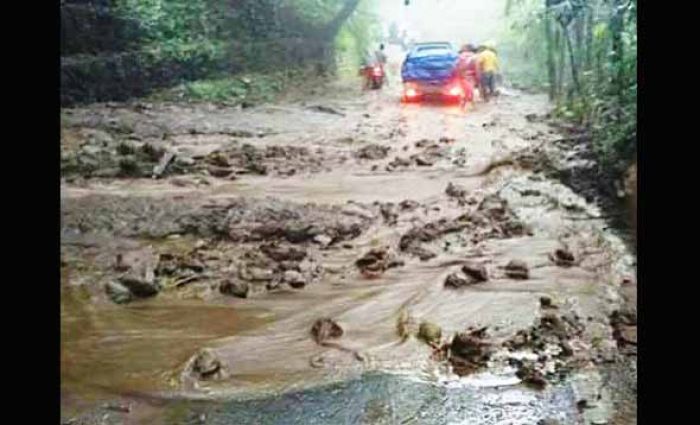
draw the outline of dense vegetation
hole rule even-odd
[[[506,13],[510,24],[503,52],[510,60],[510,77],[521,84],[546,88],[552,100],[557,101],[557,115],[573,121],[589,131],[603,168],[619,173],[632,161],[636,150],[637,47],[636,0],[508,0]]]
[[[374,0],[67,0],[61,7],[62,31],[62,104],[127,98],[146,95],[154,89],[181,84],[178,94],[192,94],[193,98],[215,100],[232,96],[246,97],[246,93],[257,90],[265,94],[280,89],[290,76],[302,68],[315,70],[318,76],[334,72],[337,64],[346,65],[355,63],[359,53],[371,40],[376,22],[369,11]],[[260,80],[275,83],[264,87],[248,84],[243,79],[232,77],[241,73],[273,74]],[[193,85],[186,82],[211,78],[210,84],[202,80]]]

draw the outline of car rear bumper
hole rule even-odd
[[[403,96],[406,101],[433,100],[458,100],[464,97],[464,92],[459,82],[453,81],[429,82],[414,81],[404,82]]]

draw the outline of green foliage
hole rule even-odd
[[[507,6],[509,26],[504,37],[506,41],[501,49],[509,78],[519,84],[532,87],[547,86],[556,104],[555,114],[587,128],[593,136],[595,149],[603,166],[622,169],[631,158],[636,149],[637,51],[636,2],[617,0],[564,0],[556,2],[541,0],[509,0]],[[619,15],[614,14],[616,4],[621,5]]]
[[[360,3],[356,12],[345,24],[341,29],[335,40],[336,55],[339,65],[339,72],[343,75],[355,75],[362,62],[364,56],[375,48],[378,43],[381,33],[380,19],[373,12],[378,0],[365,0]]]

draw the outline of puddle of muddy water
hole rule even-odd
[[[127,306],[90,304],[81,298],[90,297],[79,288],[63,287],[61,297],[61,383],[62,395],[69,397],[74,395],[84,399],[98,399],[111,393],[153,391],[163,390],[169,386],[169,380],[176,376],[172,374],[198,349],[216,339],[233,335],[243,330],[251,330],[265,323],[264,311],[244,311],[225,305],[214,305],[195,302],[150,300],[134,303]]]

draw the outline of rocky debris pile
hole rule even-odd
[[[505,272],[507,277],[512,279],[521,280],[525,280],[529,279],[529,269],[528,264],[521,260],[511,260],[505,267]]]
[[[209,348],[204,348],[198,352],[188,360],[181,375],[181,382],[188,386],[196,386],[198,381],[217,381],[226,379],[229,375],[227,366],[219,357],[215,351]]]
[[[487,340],[487,327],[476,329],[470,327],[465,332],[461,332],[455,335],[449,345],[449,361],[454,372],[461,376],[465,376],[475,372],[486,367],[489,360],[494,352],[494,347],[492,343]]]
[[[374,218],[367,214],[350,214],[339,206],[327,206],[312,204],[300,204],[272,199],[259,200],[242,198],[217,205],[203,205],[195,211],[180,218],[178,223],[186,233],[224,237],[236,242],[285,241],[295,244],[311,242],[330,245],[356,238],[367,228]]]
[[[62,235],[97,233],[106,233],[114,236],[160,238],[176,234],[229,239],[236,242],[286,241],[292,243],[315,243],[330,245],[354,239],[365,231],[374,220],[374,216],[345,214],[342,207],[311,204],[301,204],[273,199],[240,198],[231,200],[202,202],[199,198],[156,197],[132,197],[126,198],[104,195],[92,195],[62,200],[61,211]]]
[[[448,152],[445,146],[441,146],[437,143],[427,140],[422,140],[416,143],[416,147],[422,148],[421,152],[411,155],[407,158],[397,156],[385,167],[386,171],[393,171],[399,168],[405,168],[412,165],[421,166],[431,166],[441,159],[448,157]]]
[[[529,351],[538,356],[536,360],[514,357],[510,357],[510,363],[517,368],[517,376],[526,384],[540,389],[545,387],[548,379],[563,378],[571,368],[569,360],[573,358],[574,352],[571,340],[580,338],[585,329],[579,317],[574,312],[560,313],[553,311],[551,300],[542,302],[543,314],[536,324],[528,330],[521,330],[503,344],[511,353]]]
[[[462,273],[452,273],[448,275],[444,283],[444,286],[450,288],[459,288],[469,286],[488,281],[488,273],[486,268],[484,265],[473,263],[467,263],[461,268]]]
[[[388,269],[403,266],[404,262],[397,258],[396,254],[391,251],[388,247],[381,247],[372,249],[355,262],[355,264],[364,276],[371,277],[376,277],[382,274]]]
[[[620,310],[615,310],[610,317],[610,323],[613,329],[613,337],[617,343],[618,348],[622,353],[630,355],[636,355],[637,351],[637,313],[632,309],[624,309]]]
[[[295,289],[300,289],[317,280],[322,275],[322,267],[304,250],[280,243],[269,243],[248,250],[234,261],[229,270],[219,284],[219,290],[222,294],[245,298],[252,294],[278,289],[285,285]]]
[[[175,154],[167,150],[162,143],[146,142],[146,143],[128,139],[122,140],[103,132],[98,132],[99,137],[90,137],[77,149],[63,149],[61,155],[61,175],[69,181],[76,177],[91,178],[123,178],[160,177],[164,175],[184,174],[192,171],[191,164],[186,161],[178,161]]]
[[[293,175],[302,170],[317,172],[324,168],[323,157],[305,147],[286,145],[281,146],[277,145],[261,148],[248,143],[240,145],[235,144],[227,148],[215,151],[203,157],[194,157],[197,161],[197,170],[218,177],[222,178],[245,174],[267,175],[272,174],[283,176]]]
[[[391,149],[390,147],[376,144],[370,144],[361,148],[355,152],[355,156],[360,159],[375,160],[383,159],[387,157],[388,153]]]
[[[135,298],[145,298],[154,296],[158,294],[162,288],[161,284],[156,279],[155,270],[157,263],[157,258],[150,247],[133,251],[117,255],[116,262],[114,269],[121,274],[115,281],[108,282],[105,289],[108,296],[116,303],[125,303],[131,301]]]
[[[472,240],[477,241],[490,238],[507,238],[532,234],[532,230],[519,219],[508,205],[507,201],[496,194],[485,197],[478,206],[475,212],[468,216],[474,234]]]
[[[469,227],[469,222],[465,220],[464,215],[452,220],[444,218],[437,221],[431,222],[419,227],[415,227],[411,229],[402,236],[399,243],[399,247],[402,252],[406,252],[416,256],[425,261],[437,255],[423,247],[422,244],[432,242],[450,233],[459,232]]]
[[[204,252],[198,248],[197,248],[185,254],[163,253],[159,255],[158,265],[155,271],[157,277],[164,281],[170,282],[161,286],[165,287],[180,287],[186,284],[202,279],[205,275],[208,260],[216,260],[216,258],[205,258]]]

